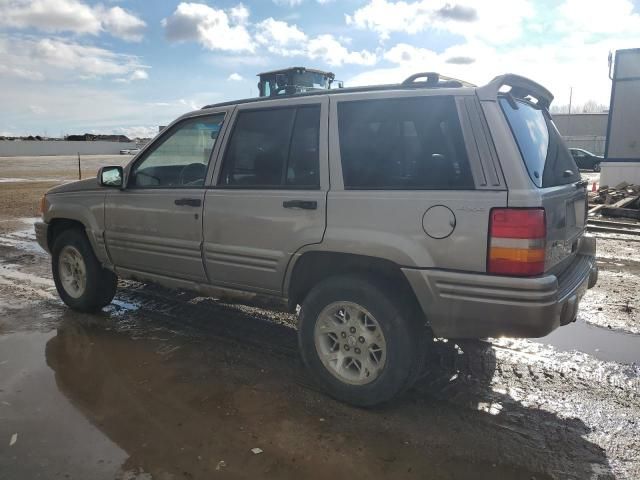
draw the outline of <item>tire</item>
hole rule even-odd
[[[407,300],[398,292],[394,292],[393,287],[358,276],[339,276],[324,280],[312,289],[305,299],[300,310],[298,327],[299,347],[303,361],[318,384],[333,398],[358,407],[367,407],[387,402],[410,387],[417,378],[423,363],[424,329]]]
[[[112,272],[102,267],[95,255],[84,231],[74,228],[62,232],[54,241],[52,249],[52,271],[55,285],[59,295],[66,305],[75,310],[83,312],[94,312],[109,304],[115,295],[117,284],[117,276]]]
[[[601,167],[600,163],[595,163],[593,166],[593,171],[595,172],[599,172],[601,171]]]

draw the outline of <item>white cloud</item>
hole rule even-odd
[[[283,21],[279,21],[272,18],[269,18],[256,25],[256,32],[255,37],[256,41],[270,52],[276,54],[286,56],[303,55],[305,51],[305,47],[307,40],[306,34],[299,29],[296,25],[290,25]]]
[[[394,32],[410,33],[425,30],[436,32],[443,30],[460,35],[460,41],[441,52],[415,46],[410,42],[393,45],[382,54],[382,58],[392,66],[363,72],[346,81],[348,85],[396,83],[418,71],[435,71],[482,85],[500,73],[511,72],[527,76],[549,88],[556,96],[556,104],[567,104],[569,88],[573,87],[573,103],[582,103],[592,99],[599,103],[608,103],[611,85],[608,75],[607,57],[611,49],[637,47],[640,43],[640,15],[629,0],[610,0],[604,3],[593,0],[567,0],[557,4],[502,3],[466,0],[459,4],[450,4],[445,14],[458,20],[443,20],[433,13],[442,9],[443,3],[423,2],[393,2],[386,0],[373,0],[346,19],[351,25],[375,31],[384,39],[389,39]],[[457,5],[463,5],[474,9],[478,20],[473,20],[472,11],[454,10]],[[504,10],[499,16],[498,9]]]
[[[22,29],[32,28],[47,32],[67,32],[96,35],[105,32],[128,41],[138,41],[142,39],[142,35],[146,23],[131,13],[118,6],[107,8],[99,4],[93,7],[76,0],[0,0],[0,7],[2,11],[0,18],[0,25],[13,28]]]
[[[566,40],[560,43],[550,43],[546,45],[520,45],[515,48],[497,50],[493,47],[476,43],[456,45],[439,53],[426,49],[404,44],[395,45],[384,53],[384,59],[394,65],[389,67],[370,70],[356,75],[346,80],[347,86],[399,83],[412,74],[422,71],[433,71],[481,85],[486,83],[499,74],[510,72],[526,76],[544,85],[556,96],[555,104],[566,104],[568,100],[569,88],[573,86],[573,100],[576,105],[592,99],[600,103],[608,103],[611,84],[608,77],[607,58],[609,49],[613,47],[619,48],[640,43],[640,32],[633,38],[624,43],[595,42],[587,46],[581,41]],[[468,62],[457,62],[461,58]]]
[[[55,38],[45,38],[37,39],[30,37],[24,37],[6,38],[0,37],[0,71],[8,76],[39,81],[46,79],[67,78],[70,72],[78,78],[94,78],[114,76],[133,75],[140,78],[140,72],[146,75],[137,57],[129,55],[119,54],[103,48],[84,45]]]
[[[512,0],[507,3],[501,0],[464,0],[458,3],[442,0],[395,1],[388,0],[370,0],[368,4],[358,9],[351,15],[345,15],[346,24],[362,29],[367,29],[377,32],[383,40],[389,39],[391,34],[399,32],[413,34],[424,31],[429,28],[446,31],[460,35],[468,39],[478,39],[497,44],[517,39],[522,32],[522,21],[532,15],[533,10],[528,0]]]
[[[229,9],[229,16],[236,22],[240,24],[245,24],[248,20],[250,13],[247,7],[246,7],[241,3]]]
[[[136,69],[127,77],[120,77],[113,80],[117,83],[129,83],[133,81],[145,80],[149,78],[147,71],[142,69]]]
[[[3,13],[0,19],[1,24],[15,28],[34,28],[49,32],[69,31],[79,33],[98,34],[102,28],[101,22],[96,16],[94,11],[91,7],[76,0],[4,0],[0,3]]]
[[[245,79],[240,75],[241,74],[236,73],[231,73],[227,79],[229,81],[241,81]]]
[[[38,105],[29,105],[29,107],[28,107],[31,112],[36,115],[41,115],[45,113],[46,113],[46,109],[45,109]]]
[[[108,130],[94,130],[90,133],[101,134],[109,134],[124,135],[131,139],[140,138],[151,138],[155,137],[158,133],[158,126],[130,126],[126,127],[121,127],[115,128]]]
[[[273,0],[273,2],[277,5],[283,6],[294,7],[302,4],[305,0]],[[336,0],[316,0],[318,4],[324,5],[332,2]]]
[[[377,62],[377,58],[376,54],[366,50],[356,51],[350,51],[330,34],[324,34],[309,40],[306,51],[309,58],[314,59],[320,59],[331,66],[340,66],[344,64],[354,64],[371,66]]]
[[[331,66],[339,66],[345,64],[372,65],[377,62],[377,55],[367,50],[351,51],[332,35],[328,34],[319,35],[311,38],[295,25],[270,17],[254,25],[248,22],[248,12],[242,3],[226,12],[203,4],[181,3],[171,17],[163,20],[167,38],[172,41],[197,41],[207,49],[234,52],[247,51],[254,54],[258,46],[275,55],[286,57],[302,56],[314,60],[320,60]],[[250,27],[256,32],[252,38],[249,32]]]
[[[273,2],[277,5],[293,7],[297,6],[303,3],[303,0],[273,0]]]
[[[313,60],[319,59],[331,66],[339,66],[345,64],[374,65],[378,59],[375,54],[366,50],[358,51],[351,51],[346,48],[341,41],[329,34],[325,34],[310,38],[295,25],[291,25],[283,21],[269,18],[257,24],[255,38],[258,44],[262,45],[271,53],[283,56],[305,56]]]
[[[146,26],[145,22],[120,7],[117,6],[104,11],[101,16],[104,28],[113,35],[128,41],[133,41],[137,42],[142,40],[143,36],[143,32]]]
[[[555,26],[560,30],[571,32],[579,31],[595,35],[600,34],[606,34],[637,33],[640,29],[640,15],[634,12],[634,4],[628,0],[607,0],[606,2],[589,0],[565,0],[557,10],[559,15]]]
[[[237,10],[239,6],[232,12],[228,13],[223,10],[213,8],[203,4],[183,2],[179,4],[171,16],[162,20],[162,24],[165,28],[165,34],[168,40],[176,42],[192,40],[197,41],[207,49],[234,52],[246,51],[251,52],[255,51],[255,46],[244,24],[246,17]]]

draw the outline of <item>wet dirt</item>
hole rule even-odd
[[[640,335],[630,333],[622,331],[599,327],[586,322],[580,316],[577,321],[556,330],[547,336],[533,341],[553,346],[559,350],[568,351],[579,350],[601,360],[640,365]]]
[[[33,246],[33,238],[19,232],[0,237],[0,472],[10,472],[10,478],[197,478],[326,478],[502,478],[506,479],[635,478],[640,475],[639,440],[636,432],[640,415],[640,372],[636,366],[604,361],[580,352],[560,352],[549,346],[524,340],[501,339],[465,346],[463,352],[446,347],[435,374],[427,375],[412,391],[392,404],[369,410],[354,409],[330,399],[317,390],[300,363],[296,349],[295,318],[250,307],[226,305],[185,292],[170,293],[160,288],[133,282],[121,282],[115,302],[98,315],[72,313],[58,301],[49,274],[48,256]],[[14,433],[18,434],[16,444],[8,446]],[[264,450],[258,455],[251,452],[252,447]]]
[[[49,257],[36,245],[25,210],[3,218],[12,227],[0,233],[0,478],[183,479],[252,478],[604,479],[640,479],[640,373],[635,335],[628,346],[623,341],[635,327],[633,314],[620,322],[616,304],[598,311],[604,300],[622,304],[615,270],[638,275],[624,241],[602,249],[603,274],[612,278],[586,294],[579,322],[538,341],[507,339],[465,343],[435,342],[431,369],[410,392],[390,404],[372,409],[355,409],[334,401],[319,392],[301,365],[297,352],[295,317],[244,306],[225,304],[186,292],[173,292],[135,282],[120,282],[115,302],[98,314],[81,314],[68,310],[57,297],[50,274]]]
[[[32,217],[38,215],[39,201],[40,197],[50,188],[57,185],[78,179],[77,156],[43,156],[41,157],[0,157],[0,233],[12,231],[16,226],[12,223],[12,218],[24,216]],[[81,170],[82,178],[95,178],[98,168],[107,165],[121,165],[130,160],[132,156],[126,155],[95,155],[91,156],[81,156]]]
[[[598,257],[599,277],[597,285],[592,289],[588,291],[580,305],[580,316],[587,322],[597,326],[640,334],[640,243],[620,236],[613,238],[606,236],[596,235],[598,243],[597,253]]]

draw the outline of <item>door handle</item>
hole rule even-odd
[[[309,210],[314,210],[318,208],[317,201],[299,200],[289,200],[283,202],[283,208],[297,208]]]
[[[198,207],[202,205],[202,203],[201,199],[191,198],[180,198],[182,199],[177,199],[173,202],[177,205],[182,206],[187,206]]]

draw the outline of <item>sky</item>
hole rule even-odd
[[[556,96],[555,104],[568,104],[570,87],[575,105],[591,100],[604,104],[609,103],[608,53],[614,49],[640,47],[640,0],[443,0],[210,0],[192,3],[172,0],[0,0],[0,135],[40,134],[53,137],[74,133],[117,133],[135,137],[156,135],[158,125],[167,124],[181,114],[212,103],[257,96],[257,73],[289,66],[307,66],[331,71],[348,86],[400,82],[413,73],[432,70],[480,85],[505,72],[525,75],[547,86]]]

